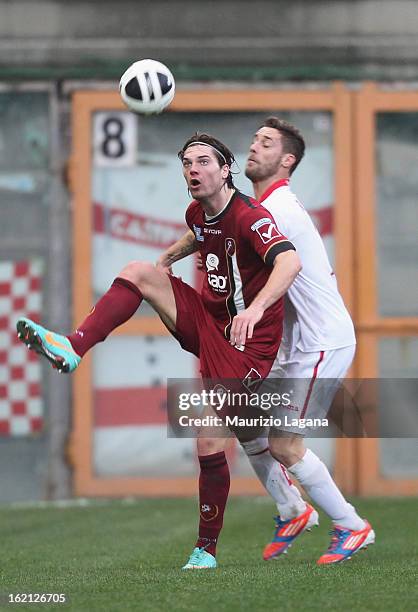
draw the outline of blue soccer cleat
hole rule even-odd
[[[276,524],[273,540],[264,548],[263,555],[263,560],[271,560],[287,552],[297,537],[306,531],[310,531],[311,528],[318,525],[318,512],[310,505],[306,503],[306,510],[301,514],[293,519],[283,520],[278,516],[275,518]]]
[[[327,551],[318,559],[317,564],[322,565],[339,563],[349,559],[356,553],[362,549],[375,542],[375,534],[369,523],[365,520],[365,527],[361,530],[356,531],[337,526],[330,532],[332,536],[331,542]]]
[[[188,562],[181,568],[184,570],[207,569],[215,569],[217,566],[216,558],[211,554],[205,551],[204,548],[199,548],[195,547],[193,551],[189,558]]]
[[[61,372],[69,373],[75,370],[81,361],[81,357],[75,352],[69,340],[64,336],[48,330],[26,318],[20,318],[16,324],[19,339],[32,350],[48,359],[54,368]]]

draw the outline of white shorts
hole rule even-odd
[[[355,352],[355,344],[340,349],[311,352],[303,352],[295,348],[289,352],[280,349],[278,356],[260,392],[273,392],[278,391],[282,398],[279,406],[272,408],[275,419],[274,427],[282,431],[304,435],[321,426],[318,420],[323,422],[326,418],[334,397],[352,362]],[[324,431],[325,436],[330,434]]]

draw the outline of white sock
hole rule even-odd
[[[325,464],[308,448],[302,459],[292,466],[287,469],[299,482],[316,505],[322,508],[327,515],[332,519],[333,523],[352,530],[360,530],[365,527],[365,523],[362,518],[358,515],[354,507],[347,502],[333,480]]]
[[[270,455],[268,440],[267,438],[259,438],[241,444],[252,466],[260,481],[276,503],[280,516],[282,520],[289,520],[303,513],[306,509],[306,503],[303,499],[297,487],[292,484],[288,476],[285,467]]]

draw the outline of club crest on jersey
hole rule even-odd
[[[275,238],[282,236],[275,225],[270,218],[262,218],[252,225],[250,230],[255,231],[256,230],[262,241],[262,242],[266,244]]]
[[[204,237],[202,234],[202,228],[193,224],[193,230],[197,241],[204,242]]]
[[[209,253],[206,258],[206,264],[207,272],[214,270],[218,271],[219,261],[219,259],[217,255],[212,253]]]
[[[236,246],[235,247],[235,242],[233,239],[229,238],[228,238],[226,239],[225,240],[225,248],[227,255],[232,256],[235,254]]]
[[[242,383],[248,391],[255,392],[262,381],[262,378],[259,372],[252,367],[242,381]]]

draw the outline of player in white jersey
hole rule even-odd
[[[352,321],[341,296],[321,238],[307,212],[290,189],[289,178],[303,157],[305,144],[298,130],[286,122],[270,116],[263,124],[254,136],[246,166],[246,174],[253,184],[256,198],[271,212],[279,228],[295,245],[303,267],[287,293],[284,334],[278,357],[270,377],[290,379],[289,386],[295,389],[291,405],[280,407],[279,413],[285,423],[286,413],[290,419],[326,416],[340,380],[344,378],[351,364],[355,350],[355,335]],[[343,561],[359,550],[374,542],[374,533],[370,526],[343,497],[323,462],[310,450],[305,448],[302,429],[285,425],[269,433],[270,453],[285,466],[290,474],[296,478],[310,497],[333,520],[334,528],[330,547],[318,561],[319,565]],[[292,510],[286,502],[282,508],[278,501],[279,513],[274,538],[264,551],[264,558],[269,559],[283,553],[289,546],[289,538],[297,530],[298,516],[304,516],[299,501]],[[251,461],[251,452],[262,446],[264,441],[243,444]]]
[[[293,337],[288,342],[304,353],[321,350],[333,350],[355,345],[355,335],[352,321],[338,290],[336,278],[328,259],[323,242],[309,215],[290,188],[288,179],[281,179],[270,186],[259,198],[260,203],[272,213],[282,229],[290,232],[297,242],[299,256],[304,260],[304,267],[288,291],[288,296],[294,308],[293,316],[288,318],[289,330]]]
[[[285,227],[295,237],[299,254],[304,267],[288,291],[286,302],[286,318],[284,324],[284,333],[279,355],[268,378],[302,379],[298,386],[291,382],[293,394],[291,407],[281,407],[279,415],[285,423],[295,419],[302,419],[326,417],[340,380],[344,378],[351,364],[355,350],[355,335],[352,321],[339,292],[335,275],[330,265],[323,242],[309,215],[290,188],[288,178],[273,183],[259,198],[260,203],[271,212],[283,232]],[[317,379],[326,379],[324,383],[311,388],[311,396],[307,398],[313,377]],[[284,430],[301,433],[300,427],[287,426]],[[320,385],[320,405],[314,401]]]

